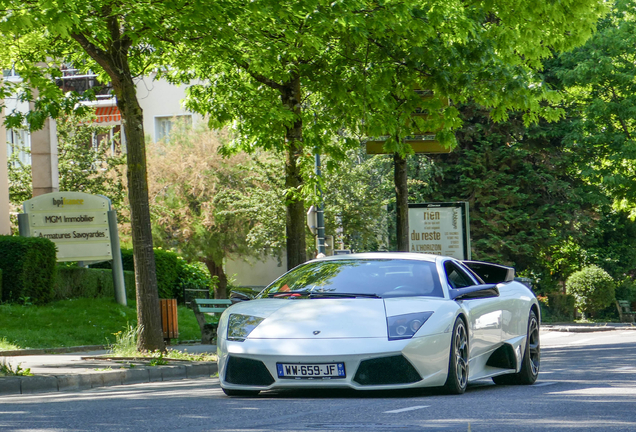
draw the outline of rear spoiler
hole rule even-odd
[[[476,261],[462,261],[462,263],[468,267],[478,275],[486,284],[493,284],[513,281],[515,277],[515,268],[489,263]]]

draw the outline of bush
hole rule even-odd
[[[56,247],[49,239],[12,236],[0,236],[0,267],[3,276],[2,291],[2,301],[9,302],[30,302],[36,304],[43,304],[48,302],[52,299],[56,268]]]
[[[575,305],[575,298],[571,295],[558,292],[547,293],[547,300],[546,304],[549,318],[549,320],[553,322],[564,321],[571,321],[574,319]]]
[[[114,298],[114,287],[112,274],[112,270],[91,268],[76,267],[58,266],[56,282],[53,297],[54,300],[60,300],[74,298]],[[134,273],[129,271],[124,271],[124,281],[128,299],[135,299],[135,282]]]
[[[184,289],[203,289],[209,291],[212,287],[212,280],[208,272],[204,269],[200,263],[188,263],[184,260],[180,259],[181,262],[179,270],[178,281],[178,293],[175,297],[180,303],[184,303]]]
[[[567,293],[573,295],[576,307],[585,314],[593,315],[598,311],[608,307],[615,299],[615,282],[609,274],[598,266],[593,265],[585,268],[572,274],[566,281],[566,289]]]
[[[636,282],[630,277],[628,276],[617,282],[615,290],[615,295],[617,300],[624,300],[628,301],[632,304],[636,299]]]
[[[175,253],[170,251],[166,251],[161,249],[154,249],[159,298],[175,298],[181,303],[183,303],[183,287],[205,288],[209,288],[210,284],[210,277],[201,268],[194,264],[189,264]],[[124,270],[134,272],[134,261],[132,249],[122,249],[122,262]],[[110,261],[91,265],[91,268],[96,268],[111,269],[112,265]]]

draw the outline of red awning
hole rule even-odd
[[[121,121],[121,114],[116,106],[109,107],[97,107],[95,112],[97,117],[96,120],[97,123],[116,122]]]

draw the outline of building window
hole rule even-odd
[[[185,129],[189,129],[192,124],[192,115],[179,115],[177,116],[155,117],[155,142],[163,140],[168,140],[172,129],[178,126],[182,126]]]
[[[9,160],[13,162],[14,166],[25,165],[31,165],[30,142],[30,133],[26,130],[21,130],[7,129],[7,153]]]

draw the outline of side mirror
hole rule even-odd
[[[453,300],[473,299],[499,297],[499,291],[496,284],[483,284],[462,288],[449,290],[450,298]]]
[[[248,301],[252,299],[251,297],[243,293],[235,291],[233,291],[230,296],[230,299],[233,305],[234,304],[241,302]]]

